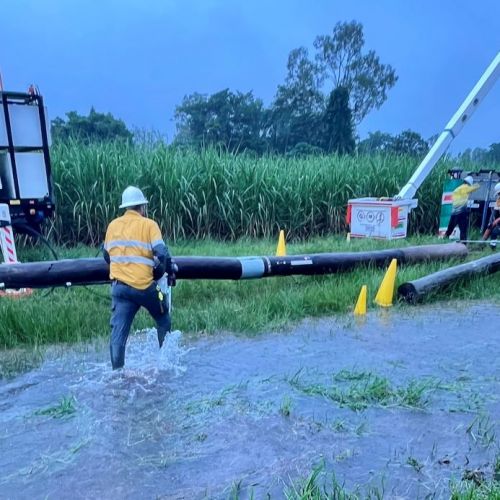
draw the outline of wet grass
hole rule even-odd
[[[252,336],[266,330],[279,330],[308,317],[351,313],[362,284],[367,284],[369,292],[368,308],[375,309],[372,301],[386,270],[365,267],[346,273],[315,277],[287,277],[245,281],[209,281],[203,280],[179,281],[174,293],[173,328],[195,336],[208,335],[225,330]],[[36,291],[31,297],[18,300],[0,298],[0,349],[10,349],[22,346],[36,347],[47,344],[80,342],[106,336],[109,332],[109,291],[107,285]],[[242,240],[230,243],[203,240],[195,242],[180,242],[171,248],[174,255],[236,256],[251,255],[274,255],[277,241],[265,240]],[[348,241],[332,237],[288,244],[288,254],[373,250],[406,245],[414,245],[439,242],[436,238],[411,238],[405,241],[384,242],[367,240]],[[433,300],[487,299],[500,302],[500,289],[492,275],[475,279],[455,287],[444,294],[434,296]],[[399,268],[396,285],[449,266],[456,262],[434,262]],[[66,258],[95,256],[96,248],[77,247],[69,249],[58,248],[60,256]],[[25,248],[20,250],[20,258],[25,261],[50,258],[47,251],[42,249]],[[133,325],[133,331],[154,325],[146,313],[140,311]],[[470,258],[476,258],[484,254],[475,254]]]
[[[490,416],[485,414],[478,414],[467,428],[466,432],[474,442],[486,448],[495,445],[496,441],[495,423],[492,420]]]
[[[291,413],[292,405],[292,399],[287,395],[285,396],[284,396],[281,402],[279,411],[282,416],[286,417],[290,417]]]
[[[286,481],[282,496],[287,500],[379,500],[386,498],[385,494],[384,481],[380,481],[378,485],[357,485],[353,489],[349,489],[337,480],[334,472],[328,472],[323,460],[319,465],[315,466],[309,474],[293,480]],[[466,469],[460,481],[452,480],[449,485],[449,500],[500,500],[500,481],[495,472],[489,479],[483,471]],[[244,498],[255,498],[253,489],[248,490],[244,486],[242,480],[233,483],[228,499],[237,500]],[[418,474],[424,466],[411,456],[407,461],[407,465],[415,469]],[[430,492],[425,498],[437,498],[435,493]],[[269,499],[274,498],[268,493],[264,498]]]
[[[354,491],[350,491],[342,484],[338,482],[334,473],[327,473],[323,463],[313,468],[310,474],[304,478],[300,478],[294,481],[284,489],[284,495],[287,500],[358,500],[362,499],[371,500],[378,500],[384,498],[384,487],[370,486],[364,488],[358,487]]]
[[[473,480],[463,480],[461,481],[452,483],[450,489],[451,493],[450,500],[500,500],[500,481],[492,480],[488,480],[480,481],[479,484]]]
[[[284,496],[288,500],[372,500],[385,498],[383,481],[380,486],[357,486],[354,490],[350,491],[342,484],[337,481],[335,474],[326,472],[324,463],[314,467],[309,475],[291,482],[284,490]],[[500,500],[500,480],[495,469],[489,478],[485,472],[478,470],[465,470],[460,481],[452,480],[449,486],[450,500]],[[418,472],[422,471],[423,465],[411,456],[406,463]],[[426,498],[436,498],[430,491]]]
[[[60,401],[57,405],[51,406],[35,411],[33,415],[42,416],[48,416],[60,419],[72,417],[76,412],[76,399],[71,395],[69,396],[63,396]]]
[[[0,379],[12,377],[21,372],[25,372],[33,369],[39,366],[43,362],[44,356],[43,351],[36,348],[34,349],[30,347],[26,347],[22,348],[17,348],[6,351],[0,351]]]
[[[425,466],[414,457],[410,456],[407,460],[407,465],[411,466],[416,472],[420,472],[423,468]]]
[[[394,406],[423,409],[428,405],[430,394],[441,386],[436,379],[410,380],[405,386],[394,387],[387,378],[368,371],[351,371],[343,370],[331,375],[331,383],[327,384],[306,381],[301,369],[298,372],[288,379],[288,383],[297,390],[305,394],[315,396],[321,396],[337,404],[341,407],[347,407],[354,411],[362,411],[372,406]]]

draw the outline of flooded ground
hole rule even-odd
[[[307,321],[288,332],[247,339],[228,335],[186,343],[179,332],[172,334],[165,349],[158,353],[153,332],[136,333],[129,341],[125,371],[111,372],[106,346],[50,353],[40,367],[0,384],[0,498],[94,499],[99,498],[144,499],[161,498],[283,498],[291,485],[320,466],[329,485],[333,472],[339,484],[363,497],[371,489],[385,498],[448,498],[450,478],[490,476],[499,448],[500,413],[499,310],[494,304],[477,303],[471,306],[390,310],[371,313],[362,323],[347,318]]]

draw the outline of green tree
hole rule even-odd
[[[494,143],[490,145],[490,146],[487,153],[486,152],[487,161],[494,164],[499,165],[500,165],[500,143]]]
[[[366,154],[381,153],[386,152],[391,150],[394,141],[394,137],[390,134],[379,131],[369,132],[368,137],[359,142],[358,147],[358,152],[361,154]]]
[[[389,149],[396,154],[405,154],[419,157],[423,157],[429,150],[429,145],[427,141],[422,138],[420,134],[411,130],[406,130],[394,137]]]
[[[60,141],[65,141],[69,139],[75,139],[86,143],[95,142],[101,142],[117,140],[128,141],[132,141],[133,135],[127,128],[125,124],[122,120],[114,118],[111,113],[104,114],[96,112],[92,106],[88,116],[79,115],[76,111],[66,112],[67,120],[58,117],[51,122],[51,135],[55,142]]]
[[[382,64],[374,51],[362,52],[365,43],[362,24],[356,21],[340,22],[335,25],[332,35],[323,35],[316,38],[313,45],[317,50],[316,59],[318,67],[326,81],[331,81],[333,88],[342,87],[346,88],[349,94],[349,101],[355,122],[359,124],[366,115],[374,108],[378,108],[386,101],[388,90],[393,87],[397,80],[396,72],[390,65]]]
[[[297,144],[302,143],[317,147],[320,140],[319,128],[325,100],[320,90],[321,79],[317,65],[309,59],[307,49],[301,47],[290,52],[287,65],[287,76],[283,85],[279,85],[270,112],[269,134],[271,139],[271,146],[273,150],[284,153],[292,150]]]
[[[337,87],[331,93],[327,107],[323,117],[323,138],[324,144],[323,148],[327,153],[352,154],[355,148],[355,143],[353,135],[353,124],[351,112],[349,108],[349,95],[347,89],[343,87]]]
[[[265,146],[265,114],[262,101],[253,97],[252,92],[244,93],[239,92],[233,93],[228,88],[209,96],[196,93],[185,97],[180,105],[176,107],[175,116],[177,126],[176,143],[198,147],[209,144],[223,146],[233,152],[249,150],[261,153]]]

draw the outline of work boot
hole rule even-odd
[[[164,342],[165,338],[167,334],[171,332],[163,332],[158,331],[157,334],[158,338],[159,348],[161,349]]]
[[[120,345],[116,345],[110,344],[110,350],[111,362],[113,370],[121,368],[124,366],[125,354],[125,346]]]

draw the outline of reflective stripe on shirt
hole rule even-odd
[[[138,248],[142,248],[148,250],[152,250],[155,242],[152,244],[136,240],[115,240],[105,244],[105,249],[109,251],[112,248],[117,247]]]
[[[148,265],[149,266],[154,267],[154,263],[153,259],[149,259],[145,257],[133,256],[110,256],[110,259],[111,263],[131,263]]]
[[[151,242],[152,249],[153,247],[160,245],[165,245],[163,239],[158,239]]]

